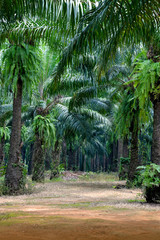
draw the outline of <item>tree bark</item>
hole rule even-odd
[[[131,143],[131,156],[129,168],[128,178],[129,182],[132,182],[134,179],[137,167],[139,166],[138,153],[138,123],[137,124],[135,123],[133,130],[132,128]],[[138,120],[136,121],[138,122]]]
[[[126,136],[123,140],[123,157],[125,158],[129,158],[129,154],[128,143],[128,139]]]
[[[8,194],[15,194],[20,192],[24,185],[23,178],[22,168],[21,157],[21,118],[22,98],[22,88],[23,86],[21,78],[19,78],[17,84],[17,91],[14,95],[13,104],[13,111],[12,128],[11,133],[10,144],[9,159],[6,172],[5,180],[5,184]]]
[[[65,141],[65,138],[62,143],[62,162],[66,171],[67,168],[67,145]]]
[[[120,158],[123,157],[123,141],[124,140],[120,139],[118,141],[118,160],[120,163]]]
[[[71,143],[70,142],[70,147],[68,151],[68,170],[75,170],[75,152],[72,147],[73,147]]]
[[[30,146],[29,154],[27,162],[28,168],[28,175],[31,175],[32,173],[32,166],[33,168],[32,163],[33,149],[34,145],[32,142]]]
[[[54,177],[58,177],[59,176],[59,172],[58,168],[60,164],[60,155],[61,149],[59,141],[57,140],[55,144],[55,147],[53,151],[52,149],[52,158],[51,173],[50,180],[54,178]]]
[[[40,182],[44,181],[44,173],[45,169],[44,160],[44,152],[43,147],[42,149],[43,144],[37,132],[36,137],[36,139],[34,143],[33,151],[32,162],[33,166],[32,173],[33,171],[32,179],[33,181]]]
[[[42,182],[44,181],[45,163],[45,149],[43,149],[44,141],[42,137],[41,139],[38,132],[38,128],[35,133],[36,140],[35,140],[33,148],[32,163],[32,180],[38,182]],[[44,109],[40,107],[36,109],[36,114],[39,115],[43,116],[43,117],[47,115],[48,114],[48,110]]]
[[[153,124],[153,128],[152,145],[152,154],[151,158],[153,163],[160,165],[160,101],[157,100],[153,102],[154,114]]]

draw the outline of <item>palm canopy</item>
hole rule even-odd
[[[103,58],[107,64],[107,62],[115,53],[117,49],[125,44],[129,45],[132,44],[143,43],[147,45],[147,47],[154,44],[154,42],[157,42],[157,38],[159,29],[159,0],[147,1],[149,0],[133,0],[129,1],[123,0],[104,0],[99,2],[99,5],[86,13],[81,19],[77,33],[72,41],[66,49],[64,50],[61,61],[59,63],[53,74],[54,79],[58,79],[61,75],[68,63],[72,62],[73,53],[79,53],[89,48],[91,50],[98,45]]]
[[[65,16],[69,19],[74,18],[74,19],[78,18],[84,13],[84,9],[87,8],[91,8],[93,3],[97,1],[92,1],[88,0],[84,1],[74,0],[2,0],[0,4],[0,8],[1,20],[2,22],[7,21],[15,20],[16,19],[21,20],[24,15],[40,17],[44,17],[48,19],[53,19],[51,20],[57,19],[62,16],[64,17]]]
[[[15,93],[17,89],[17,86],[18,78],[21,77],[24,86],[24,90],[28,92],[31,97],[33,83],[34,85],[37,81],[36,77],[35,77],[38,70],[37,63],[41,62],[40,61],[40,60],[37,53],[33,51],[32,47],[25,44],[21,44],[23,45],[12,45],[7,48],[4,52],[2,62],[4,85],[5,88],[7,93],[8,88],[12,88]],[[31,86],[32,83],[32,88]]]
[[[59,28],[59,32],[61,28],[62,29],[69,34],[69,32],[74,32],[76,23],[77,23],[84,13],[85,9],[91,9],[93,4],[95,4],[95,0],[90,1],[90,0],[85,1],[75,0],[17,0],[2,0],[0,3],[0,27],[1,31],[0,38],[1,41],[7,37],[10,32],[8,29],[13,29],[15,23],[19,25],[24,24],[21,26],[21,30],[23,26],[23,33],[25,31],[26,36],[26,28],[27,30],[28,36],[26,37],[30,38],[31,32],[35,31],[39,33],[46,32],[46,28],[52,31],[54,30],[53,25]],[[28,24],[28,19],[32,19],[35,24]],[[49,33],[48,38],[51,37]],[[25,30],[24,28],[25,24]]]

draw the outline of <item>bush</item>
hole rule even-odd
[[[144,186],[144,195],[148,203],[155,202],[160,202],[160,166],[155,164],[151,164],[146,166],[141,166],[136,169],[139,169],[141,174],[140,176],[142,183],[143,188]]]

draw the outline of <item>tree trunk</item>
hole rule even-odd
[[[118,157],[117,168],[117,172],[119,168],[120,167],[120,163],[121,159],[123,156],[123,139],[118,139]]]
[[[43,144],[38,134],[36,134],[36,139],[34,143],[33,152],[32,161],[33,167],[32,172],[33,170],[32,180],[37,182],[41,182],[44,181],[44,172],[45,168],[44,163],[44,152],[43,147],[42,149]]]
[[[43,138],[40,138],[38,131],[38,129],[36,129],[35,135],[36,139],[34,143],[33,149],[32,162],[32,171],[33,175],[32,176],[32,180],[38,182],[42,182],[44,181],[45,163],[45,149],[43,149],[44,143],[44,142]],[[49,112],[40,107],[36,109],[36,114],[45,117],[48,113]]]
[[[28,168],[28,175],[31,175],[32,173],[32,166],[33,168],[32,163],[33,149],[34,145],[32,142],[30,146],[29,154],[27,162]]]
[[[65,171],[67,168],[67,146],[65,140],[65,138],[62,143],[62,164],[64,165]]]
[[[55,147],[53,151],[52,149],[52,160],[51,169],[51,173],[50,180],[54,178],[54,177],[58,177],[59,176],[59,172],[58,168],[60,164],[60,155],[61,149],[59,141],[57,140],[55,144]]]
[[[17,84],[17,91],[14,95],[13,104],[13,113],[12,126],[10,144],[9,158],[5,179],[5,185],[9,194],[14,194],[20,192],[24,185],[23,178],[22,166],[21,159],[21,117],[22,97],[22,81],[19,77]]]
[[[137,167],[139,166],[138,153],[138,124],[135,124],[135,128],[134,126],[131,137],[131,156],[129,168],[128,178],[129,182],[132,182],[134,179]]]
[[[153,125],[153,129],[152,146],[152,154],[151,158],[153,163],[158,164],[160,165],[160,100],[159,102],[158,100],[153,102],[154,114]]]
[[[72,147],[72,145],[70,142],[70,147],[68,151],[68,170],[75,170],[75,152]]]
[[[125,158],[129,158],[129,154],[128,143],[128,139],[126,136],[123,140],[123,157]]]
[[[124,140],[120,139],[118,141],[118,160],[120,163],[120,158],[123,157],[123,141]]]

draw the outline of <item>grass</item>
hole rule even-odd
[[[79,202],[81,203],[65,204],[55,204],[50,206],[57,207],[63,209],[69,209],[74,208],[86,210],[91,210],[96,211],[94,210],[101,211],[121,211],[125,210],[123,211],[130,209],[125,207],[121,208],[123,207],[118,207],[110,205],[97,205],[101,202]]]
[[[146,200],[144,199],[136,199],[132,200],[134,199],[130,199],[129,198],[128,203],[146,203]]]
[[[61,176],[54,178],[50,180],[51,179],[45,179],[44,183],[55,182],[60,182],[64,181]]]
[[[79,180],[93,182],[91,181],[102,182],[112,182],[120,180],[118,178],[118,177],[117,173],[102,173],[104,172],[96,173],[92,172],[88,172],[84,175],[80,176]]]
[[[101,211],[101,210],[105,211],[120,210],[126,210],[129,208],[121,208],[111,205],[104,205],[107,203],[100,201],[96,202],[81,202],[77,203],[61,204],[50,204],[50,206],[55,207],[57,207],[63,209],[67,209],[74,208],[86,210],[97,210]]]
[[[0,222],[3,221],[13,218],[14,218],[27,215],[26,213],[20,212],[10,212],[8,213],[0,213]]]
[[[112,173],[114,172],[109,173],[99,172],[100,173],[90,172],[85,172],[85,173],[81,175],[77,175],[77,178],[68,178],[67,181],[71,182],[78,182],[82,181],[91,182],[111,182],[118,181],[119,179],[117,173]],[[63,172],[59,177],[53,178],[51,181],[50,178],[50,173],[51,172],[47,171],[45,173],[45,179],[44,183],[57,182],[65,182],[66,180],[63,179]],[[70,171],[71,173],[73,172],[71,171]],[[73,173],[75,174],[74,171]]]
[[[84,209],[88,209],[88,208],[91,204],[91,202],[80,202],[80,203],[66,204],[59,204],[53,205],[61,208],[75,208]]]

